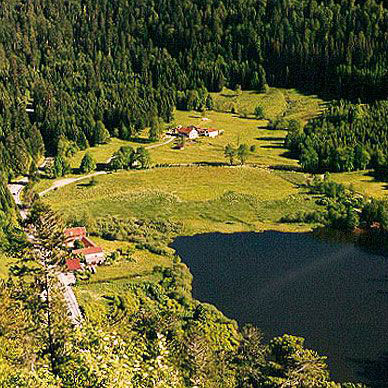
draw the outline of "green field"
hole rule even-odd
[[[355,172],[341,173],[335,173],[331,174],[332,179],[338,183],[341,183],[348,186],[352,185],[356,191],[368,196],[380,198],[388,198],[388,182],[377,181],[371,174],[371,171],[353,171]]]
[[[286,213],[303,208],[311,208],[312,203],[305,194],[301,193],[292,182],[301,173],[287,172],[277,173],[267,169],[246,167],[207,167],[161,168],[144,171],[119,172],[98,177],[98,185],[89,187],[72,184],[48,194],[45,199],[54,209],[62,212],[66,218],[74,214],[87,214],[94,218],[115,215],[124,217],[151,218],[159,218],[183,222],[187,234],[216,231],[258,230],[268,223],[268,227],[274,227],[280,217]],[[286,226],[278,225],[281,229]],[[304,180],[303,176],[297,179]]]
[[[305,122],[316,115],[324,107],[324,102],[315,96],[307,96],[300,93],[294,89],[288,89],[270,88],[267,93],[258,93],[255,91],[244,91],[238,92],[224,88],[222,92],[218,93],[212,93],[214,104],[214,110],[221,112],[231,112],[233,108],[237,115],[242,116],[254,117],[254,113],[256,106],[260,105],[264,110],[265,118],[273,120],[281,117],[287,119],[297,119]]]

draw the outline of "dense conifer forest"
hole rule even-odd
[[[352,104],[341,101],[334,104],[320,116],[312,120],[302,129],[290,130],[285,141],[287,147],[298,155],[301,164],[304,169],[311,172],[332,171],[336,172],[362,170],[373,167],[378,175],[388,178],[388,101],[380,101],[370,105]]]
[[[0,132],[0,157],[3,180],[28,172],[32,163],[37,164],[44,151],[55,154],[76,146],[82,149],[106,141],[108,133],[127,140],[146,127],[157,116],[170,122],[174,105],[181,96],[178,92],[204,88],[210,91],[219,91],[224,86],[239,86],[263,91],[268,83],[274,86],[294,87],[352,99],[359,98],[367,101],[386,97],[387,71],[387,11],[382,1],[277,1],[273,0],[205,1],[99,1],[37,0],[30,2],[12,0],[4,3],[0,10]]]

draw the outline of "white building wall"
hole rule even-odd
[[[85,259],[87,264],[89,265],[94,264],[99,264],[105,261],[105,256],[103,252],[100,253],[90,254],[85,255]]]
[[[189,138],[192,139],[198,138],[198,136],[199,136],[197,131],[196,130],[192,130],[189,134]]]

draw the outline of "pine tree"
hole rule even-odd
[[[70,330],[71,323],[64,311],[67,311],[63,297],[61,286],[58,280],[58,275],[62,270],[69,254],[64,248],[65,241],[63,231],[63,224],[59,217],[48,207],[38,202],[34,206],[26,223],[29,233],[28,245],[19,253],[18,263],[11,267],[11,272],[18,282],[19,287],[24,296],[24,303],[23,307],[30,314],[32,323],[28,330],[32,330],[41,348],[37,355],[43,360],[48,357],[50,371],[55,375],[59,375],[59,368],[66,354],[65,342]]]
[[[92,171],[96,169],[96,163],[95,161],[89,152],[86,152],[86,153],[83,158],[80,165],[80,172],[84,174],[89,173]]]
[[[231,166],[234,164],[234,159],[236,155],[236,149],[230,144],[229,144],[225,146],[224,153],[225,157],[228,158]]]

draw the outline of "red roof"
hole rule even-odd
[[[210,132],[215,132],[219,130],[212,128],[208,128],[207,131]]]
[[[86,236],[86,228],[84,227],[75,227],[73,228],[66,228],[64,231],[64,235],[67,237],[79,237]]]
[[[73,271],[80,270],[81,268],[80,260],[76,258],[74,259],[68,259],[67,258],[66,263],[68,270]]]
[[[179,133],[188,134],[192,132],[194,130],[198,131],[196,130],[198,129],[191,127],[187,127],[189,128],[179,128],[178,131]]]
[[[73,250],[72,253],[76,255],[80,254],[85,255],[91,254],[102,253],[103,251],[104,250],[100,247],[95,246],[91,246],[91,247],[84,248],[76,250]]]
[[[92,247],[96,247],[96,245],[93,241],[86,237],[82,237],[81,241],[83,244],[85,248]]]

